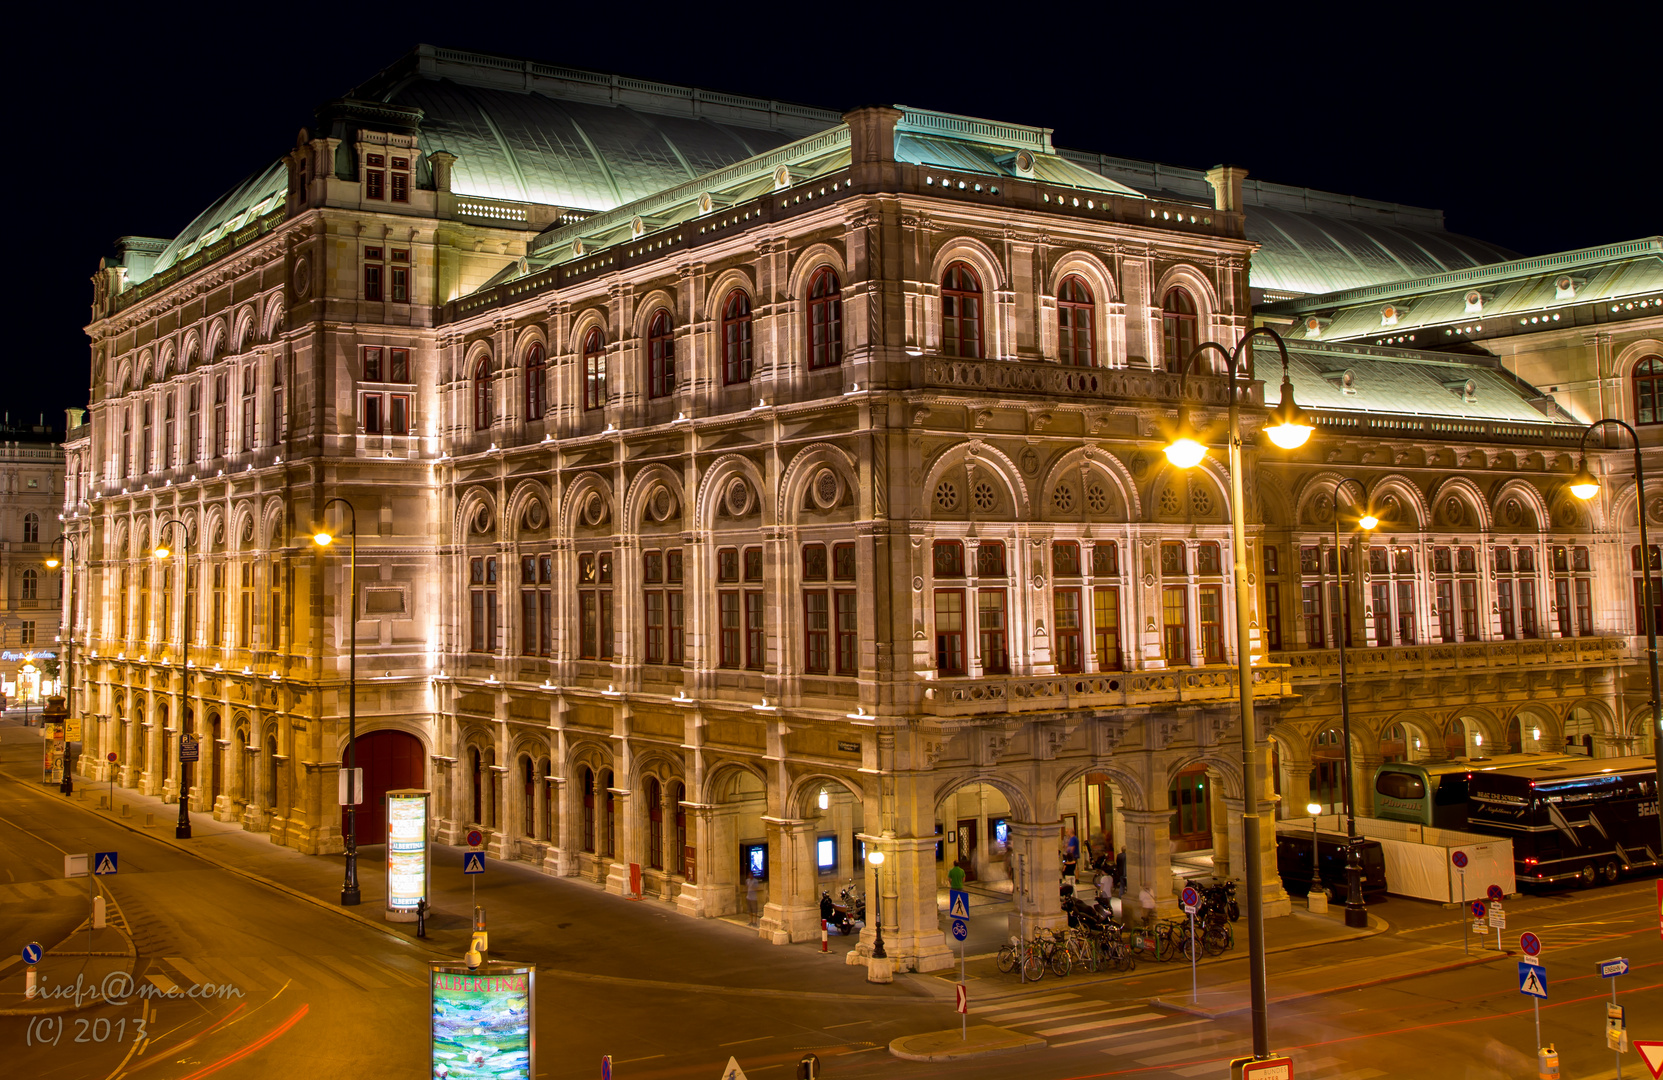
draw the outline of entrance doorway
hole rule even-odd
[[[1169,804],[1172,809],[1170,829],[1171,849],[1175,853],[1213,848],[1209,801],[1210,794],[1207,784],[1206,766],[1197,766],[1185,770],[1176,777],[1169,792]]]
[[[978,845],[978,821],[974,819],[962,819],[957,822],[957,845],[954,863],[963,870],[966,882],[977,881],[976,864],[976,856]]]
[[[424,748],[419,738],[404,732],[394,731],[379,731],[360,736],[355,742],[356,765],[363,770],[363,797],[356,816],[357,835],[360,845],[379,844],[385,841],[385,796],[388,790],[425,787]],[[344,832],[346,825],[344,807],[341,824]]]

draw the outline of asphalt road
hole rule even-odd
[[[805,1052],[819,1055],[824,1077],[1227,1077],[1229,1059],[1250,1047],[1246,1013],[1205,1017],[1148,1005],[1151,997],[1182,1001],[1190,987],[1187,967],[1144,965],[1126,978],[1100,982],[1049,978],[1014,998],[1012,982],[996,977],[971,983],[972,1018],[1044,1036],[1051,1046],[1026,1054],[943,1064],[899,1062],[884,1049],[897,1036],[954,1026],[948,978],[905,975],[892,987],[871,987],[835,954],[765,945],[740,926],[681,917],[656,904],[630,904],[576,882],[549,879],[520,867],[492,865],[480,899],[521,916],[491,924],[494,953],[538,963],[538,1075],[598,1080],[602,1055],[612,1055],[616,1080],[717,1080],[730,1054],[757,1080],[784,1080]],[[431,943],[413,942],[404,927],[384,931],[210,864],[160,838],[172,829],[139,835],[38,783],[38,734],[0,723],[0,863],[12,877],[0,889],[60,880],[63,851],[119,850],[121,873],[104,881],[136,935],[141,982],[148,985],[230,984],[233,996],[104,1006],[76,1014],[57,1046],[31,1048],[23,1019],[0,1019],[0,1042],[23,1077],[163,1078],[427,1075],[425,960],[458,952],[467,932],[461,873],[447,876]],[[1496,954],[1489,963],[1358,990],[1272,1004],[1272,1046],[1294,1053],[1299,1080],[1370,1080],[1374,1077],[1503,1080],[1536,1076],[1531,1002],[1517,993],[1517,959]],[[1609,984],[1594,973],[1596,960],[1626,954],[1635,972],[1618,984],[1633,1038],[1663,1037],[1663,954],[1657,934],[1655,881],[1509,903],[1509,948],[1523,928],[1542,935],[1551,996],[1541,1013],[1542,1036],[1561,1050],[1565,1080],[1607,1075],[1614,1062],[1601,1037]],[[1361,982],[1384,958],[1414,949],[1460,961],[1462,922],[1454,911],[1396,900],[1378,909],[1394,929],[1363,941],[1272,955],[1269,967],[1273,997],[1295,992],[1311,972],[1356,971]],[[5,905],[0,940],[8,949],[32,937],[52,944],[84,916],[84,899]],[[339,861],[263,851],[246,837],[207,838],[198,850],[269,860],[265,873],[301,890],[339,872]],[[1244,960],[1203,967],[1203,988],[1246,978]],[[363,915],[376,918],[381,874],[368,851]],[[1630,1053],[1624,1075],[1644,1075]]]

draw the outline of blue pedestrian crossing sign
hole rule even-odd
[[[962,942],[968,937],[968,929],[967,922],[962,919],[954,919],[952,922],[952,935],[954,939]]]
[[[118,870],[118,856],[115,851],[93,853],[93,874],[98,875],[116,874]]]
[[[1524,961],[1519,961],[1519,993],[1545,1000],[1548,996],[1545,968],[1537,964]]]
[[[969,918],[969,895],[967,891],[959,890],[950,890],[949,916],[957,921]]]
[[[474,874],[483,873],[485,866],[485,851],[465,851],[463,855],[463,868],[465,874]]]

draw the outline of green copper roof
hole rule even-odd
[[[280,159],[248,177],[223,195],[200,214],[165,247],[147,273],[129,277],[129,285],[137,284],[192,256],[284,204],[288,170]]]

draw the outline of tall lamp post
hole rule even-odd
[[[1589,436],[1603,425],[1615,425],[1628,433],[1633,444],[1637,512],[1642,572],[1642,596],[1647,642],[1653,751],[1659,791],[1663,791],[1663,716],[1663,701],[1659,688],[1659,666],[1655,598],[1653,594],[1652,566],[1646,521],[1643,463],[1638,435],[1629,424],[1618,419],[1604,418],[1595,422],[1584,431],[1579,447],[1579,467],[1570,484],[1572,493],[1586,502],[1598,494],[1601,484],[1589,469],[1586,460],[1586,448]],[[1660,837],[1663,837],[1663,817],[1659,817]]]
[[[874,867],[875,895],[874,917],[875,937],[871,957],[875,959],[887,959],[882,936],[881,898],[882,894],[882,866],[885,860],[884,852],[880,849],[874,849],[867,857]]]
[[[1251,597],[1246,551],[1242,453],[1237,377],[1244,353],[1255,337],[1269,337],[1279,351],[1283,369],[1280,404],[1271,413],[1265,433],[1277,447],[1292,450],[1305,444],[1313,428],[1297,407],[1288,371],[1289,359],[1283,340],[1272,328],[1261,326],[1246,333],[1231,351],[1217,342],[1202,342],[1185,361],[1180,376],[1177,436],[1164,450],[1170,462],[1180,470],[1196,467],[1208,451],[1188,424],[1184,402],[1184,382],[1205,352],[1212,350],[1224,355],[1228,376],[1228,462],[1233,550],[1238,675],[1244,784],[1243,843],[1245,851],[1253,1046],[1255,1058],[1269,1057],[1268,1000],[1263,913],[1263,873],[1258,802],[1257,752],[1253,702],[1249,606]]]
[[[67,636],[59,634],[64,644],[63,671],[63,682],[68,715],[74,715],[72,661],[75,610],[74,601],[74,591],[77,580],[72,571],[68,595],[69,607],[69,632]],[[65,794],[71,794],[73,790],[72,774],[66,749],[66,754],[60,791]],[[60,537],[60,541],[68,550],[71,571],[78,562],[78,550],[73,539],[67,535]],[[50,569],[58,569],[65,561],[56,555],[47,557],[45,564]],[[60,628],[62,625],[62,618],[60,613]]]
[[[1349,583],[1345,571],[1340,529],[1339,492],[1348,483],[1354,484],[1366,504],[1367,494],[1358,480],[1347,477],[1335,482],[1331,495],[1334,511],[1334,546],[1340,598],[1336,639],[1339,653],[1340,697],[1344,746],[1344,802],[1347,819],[1347,847],[1346,862],[1347,894],[1344,923],[1351,928],[1367,928],[1367,907],[1362,897],[1360,851],[1356,826],[1354,780],[1354,760],[1350,726],[1346,642],[1350,629],[1349,601],[1350,585],[1355,583],[1355,566]],[[1356,522],[1362,530],[1372,532],[1379,524],[1378,518],[1365,511]]]
[[[357,799],[355,761],[356,726],[355,718],[356,676],[356,616],[358,599],[356,588],[356,519],[354,505],[345,498],[333,497],[323,503],[324,512],[332,503],[340,503],[347,509],[348,521],[349,555],[349,604],[347,634],[349,641],[349,726],[345,765],[347,774],[346,785],[347,833],[345,839],[345,873],[340,903],[344,906],[357,906],[361,898],[357,869],[356,830],[356,805]],[[312,537],[319,547],[327,547],[337,538],[323,528]]]
[[[180,717],[181,733],[179,743],[180,786],[178,795],[179,815],[176,830],[176,839],[188,839],[192,837],[192,827],[189,817],[190,763],[185,757],[185,740],[191,734],[187,729],[187,719],[193,715],[190,707],[189,684],[189,643],[194,632],[190,587],[190,527],[180,519],[168,519],[157,526],[158,537],[176,525],[183,539],[184,610],[182,616],[184,624],[181,648],[181,694],[183,702]],[[168,547],[158,545],[153,554],[160,559],[168,559],[171,553]]]

